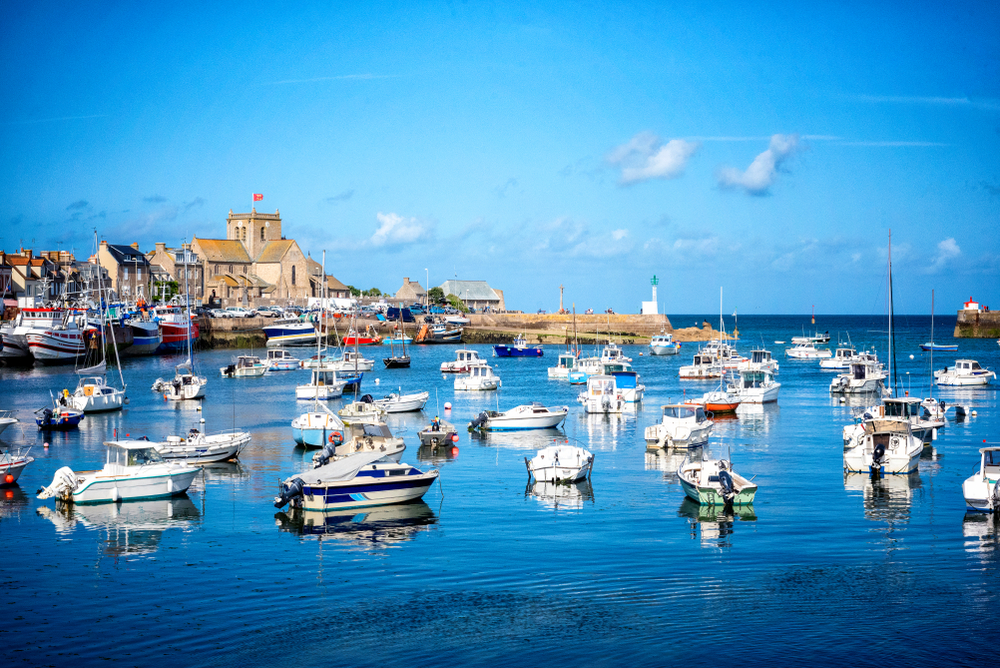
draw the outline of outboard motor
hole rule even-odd
[[[735,487],[730,472],[721,467],[718,476],[723,499],[726,505],[731,506],[736,495]]]
[[[282,484],[279,496],[275,497],[274,504],[276,508],[281,508],[294,499],[301,497],[303,495],[304,481],[297,477],[292,479],[287,483]]]
[[[470,429],[474,430],[482,428],[488,421],[488,414],[483,410],[470,424]]]
[[[315,469],[326,464],[335,456],[336,445],[332,443],[327,443],[320,452],[316,453],[313,457],[313,465]]]
[[[52,425],[52,421],[53,413],[50,408],[46,407],[42,412],[42,427],[48,427]]]
[[[225,371],[225,375],[229,377],[232,377],[235,373],[236,368],[235,364],[230,364],[226,367]]]
[[[359,400],[361,403],[370,404],[374,403],[374,399],[371,394],[364,394]]]
[[[872,455],[872,463],[870,469],[871,476],[873,480],[879,479],[881,474],[880,470],[884,463],[885,452],[886,450],[885,444],[880,443],[875,446]]]
[[[993,514],[1000,514],[1000,481],[997,481],[994,485],[992,494],[990,498],[990,504]]]
[[[603,396],[601,402],[602,408],[605,413],[610,412],[611,406],[611,398],[608,396]]]

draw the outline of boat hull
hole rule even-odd
[[[185,440],[179,439],[162,443],[158,443],[153,446],[163,459],[168,462],[179,462],[189,464],[200,464],[226,461],[236,458],[249,443],[252,436],[247,432],[235,432],[224,434],[218,434]]]
[[[30,354],[41,363],[49,365],[73,363],[86,352],[82,335],[79,331],[65,332],[30,332],[26,337]]]
[[[312,485],[306,485],[303,489],[302,507],[306,510],[327,510],[357,508],[406,503],[420,499],[438,478],[438,472],[434,470],[426,473],[402,476],[396,479],[363,475],[359,475],[349,481]]]
[[[925,351],[948,352],[957,352],[958,348],[958,344],[946,344],[926,343],[920,345],[921,350]]]
[[[679,477],[680,482],[686,496],[701,505],[714,506],[722,506],[726,505],[725,501],[717,489],[711,487],[699,486],[690,482],[683,477]],[[752,504],[756,493],[756,486],[751,489],[743,489],[738,492],[732,502],[733,506],[744,506]]]
[[[124,477],[95,475],[90,477],[83,487],[73,492],[71,499],[76,504],[103,503],[132,500],[169,497],[186,493],[194,478],[201,469],[184,467],[185,470],[146,476],[140,474]]]
[[[535,416],[524,418],[506,418],[502,417],[490,418],[483,429],[490,431],[516,431],[542,429],[558,427],[566,418],[567,413],[555,413],[555,414],[543,416]]]
[[[531,347],[527,347],[523,348],[514,346],[502,345],[494,345],[494,353],[496,357],[542,357],[544,353],[541,348]]]
[[[159,326],[155,323],[149,322],[133,322],[129,325],[132,330],[132,344],[127,348],[122,351],[122,355],[135,356],[151,355],[156,353],[162,343],[162,337]]]

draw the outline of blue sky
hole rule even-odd
[[[509,308],[558,308],[558,285],[566,285],[566,304],[632,313],[649,294],[649,277],[660,276],[659,300],[667,313],[714,312],[723,285],[727,313],[870,313],[884,312],[885,253],[891,227],[896,312],[929,313],[931,288],[936,288],[938,312],[954,311],[970,294],[989,305],[1000,287],[1000,9],[996,3],[767,3],[537,3],[264,3],[82,6],[43,2],[4,5],[0,74],[6,102],[0,109],[0,247],[90,251],[93,226],[112,243],[179,243],[184,236],[222,237],[228,210],[248,211],[254,191],[265,194],[258,210],[282,213],[284,232],[317,258],[326,248],[331,272],[346,283],[395,291],[405,276],[435,285],[448,278],[483,279],[504,290]]]

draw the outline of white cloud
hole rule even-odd
[[[430,231],[429,226],[421,222],[415,217],[406,218],[394,213],[384,214],[380,212],[376,215],[380,225],[369,241],[370,245],[376,247],[392,246],[416,242],[428,238]]]
[[[771,137],[768,149],[758,155],[747,169],[742,172],[734,167],[722,167],[718,173],[718,182],[720,186],[727,188],[741,188],[751,195],[765,195],[773,183],[782,164],[798,150],[798,135],[784,135],[776,134]]]
[[[607,161],[611,164],[621,166],[620,185],[626,185],[655,178],[669,179],[678,177],[683,171],[689,159],[698,148],[698,143],[673,138],[664,145],[659,137],[649,132],[641,132],[633,137],[629,142],[614,149],[607,155]]]
[[[930,271],[935,272],[942,268],[951,260],[961,255],[961,250],[954,238],[947,238],[937,244],[937,253],[934,258]]]
[[[612,232],[612,238],[616,241],[620,241],[628,235],[628,229],[617,229]]]

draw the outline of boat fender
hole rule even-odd
[[[281,508],[294,498],[301,496],[303,493],[304,483],[301,478],[296,477],[292,479],[287,483],[283,483],[279,496],[275,497],[274,504],[276,508]]]

